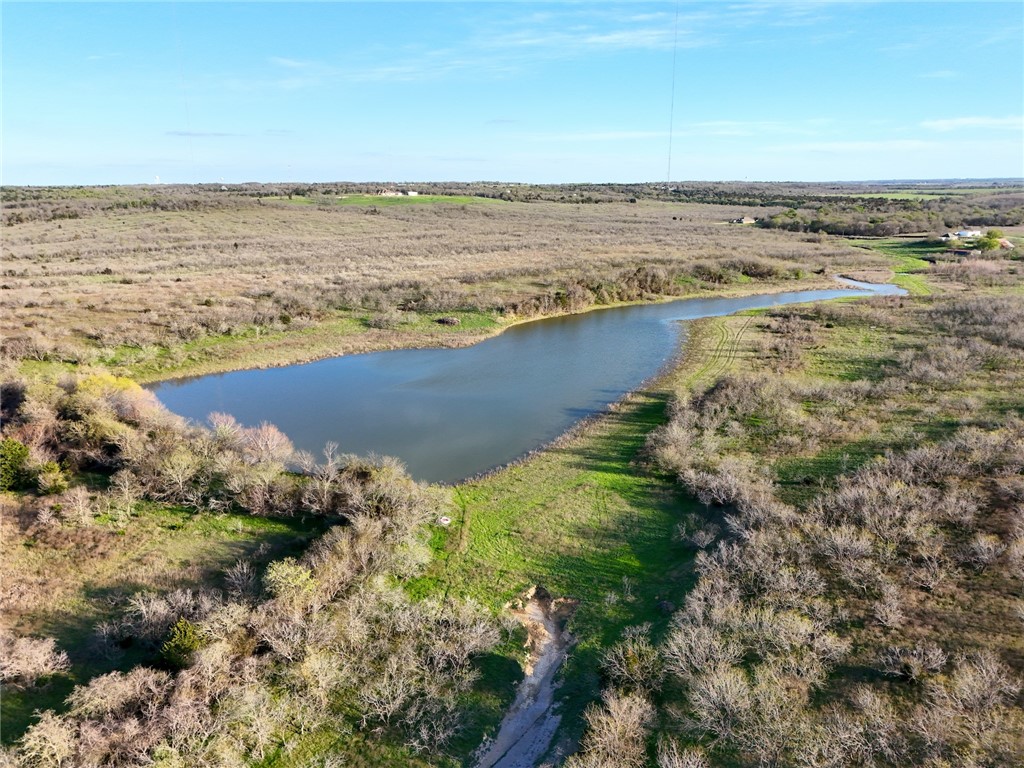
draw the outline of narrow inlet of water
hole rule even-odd
[[[421,481],[452,483],[505,464],[557,438],[582,418],[601,411],[657,373],[676,352],[683,328],[679,321],[726,315],[749,309],[856,296],[901,294],[897,286],[845,282],[850,288],[791,292],[732,298],[705,298],[603,309],[520,324],[471,347],[456,349],[413,349],[351,355],[280,368],[242,371],[162,382],[150,388],[170,411],[203,423],[211,412],[227,412],[249,427],[267,421],[284,431],[299,449],[318,455],[329,441],[338,444],[340,453],[390,455],[402,459],[412,476]]]

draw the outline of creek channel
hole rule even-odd
[[[298,448],[318,455],[329,441],[337,444],[341,453],[397,456],[417,481],[453,483],[498,467],[549,443],[585,417],[599,413],[658,373],[678,351],[684,321],[760,308],[846,297],[902,294],[900,287],[843,280],[843,288],[754,295],[735,298],[693,298],[660,303],[607,308],[521,323],[472,346],[453,349],[409,349],[350,355],[279,368],[248,370],[161,382],[149,387],[170,411],[202,423],[212,411],[229,413],[247,427],[267,421],[286,433]]]

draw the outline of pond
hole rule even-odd
[[[201,423],[214,411],[229,413],[248,427],[267,420],[284,431],[300,449],[319,455],[327,442],[338,443],[340,453],[391,455],[400,458],[417,480],[451,483],[500,466],[550,442],[586,416],[598,413],[660,371],[676,352],[684,327],[679,321],[726,315],[745,310],[844,297],[904,293],[896,286],[846,282],[850,288],[788,292],[733,298],[704,298],[603,309],[520,324],[475,345],[457,349],[413,349],[350,355],[280,368],[241,371],[163,382],[150,387],[169,410]]]

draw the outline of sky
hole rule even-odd
[[[1024,2],[772,2],[425,2],[207,3],[183,2],[58,3],[3,1],[0,182],[11,185],[327,181],[642,182],[700,180],[801,181],[1024,177]]]

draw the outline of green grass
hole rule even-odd
[[[926,296],[932,294],[932,289],[929,284],[927,278],[921,275],[906,273],[898,273],[893,280],[893,283],[908,291],[913,296]]]
[[[938,244],[919,239],[889,238],[851,238],[843,242],[854,247],[864,248],[882,253],[896,260],[897,271],[926,268],[929,264],[924,257],[943,252],[947,247],[943,244]]]
[[[459,763],[452,759],[428,759],[417,755],[407,748],[395,745],[386,739],[371,738],[355,732],[349,728],[336,726],[304,734],[289,742],[287,747],[280,747],[274,750],[264,759],[254,763],[254,768],[320,768],[331,755],[343,756],[343,762],[339,763],[347,768],[391,768],[395,766],[406,766],[410,768],[455,768]]]
[[[651,472],[635,463],[649,432],[666,420],[667,393],[652,392],[634,397],[579,435],[522,463],[454,488],[453,524],[433,539],[436,557],[426,574],[408,586],[416,594],[436,593],[473,597],[497,610],[528,587],[540,584],[556,596],[571,597],[581,601],[569,629],[580,639],[567,662],[561,694],[566,723],[577,729],[582,708],[598,696],[600,651],[616,641],[625,627],[651,621],[659,631],[668,619],[658,603],[684,595],[691,578],[691,550],[673,541],[674,526],[695,502],[685,499],[672,479]],[[517,678],[507,664],[484,670],[483,685],[510,693]],[[496,709],[484,729],[496,726],[502,710]]]
[[[55,380],[62,374],[74,371],[77,367],[73,364],[54,361],[37,361],[24,359],[18,364],[18,369],[21,374],[34,379]]]
[[[416,312],[408,313],[409,319],[403,319],[394,330],[413,332],[422,335],[425,341],[437,336],[453,336],[468,332],[479,331],[492,331],[500,329],[509,323],[500,320],[496,314],[469,310],[455,310],[457,311],[421,313]],[[364,313],[359,320],[366,327],[377,313]],[[443,318],[456,318],[460,321],[455,325],[442,324],[437,321]]]
[[[924,275],[931,266],[926,257],[941,253],[946,250],[946,246],[918,239],[883,238],[881,239],[850,239],[845,242],[852,246],[878,252],[892,259],[893,263],[892,267],[896,274],[893,282],[906,290],[912,295],[931,295],[932,289]]]

